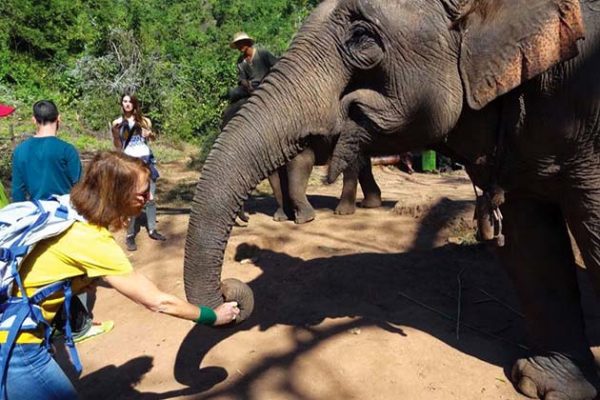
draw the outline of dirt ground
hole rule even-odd
[[[392,167],[375,167],[375,176],[383,190],[384,206],[378,209],[358,209],[354,216],[337,216],[332,213],[342,184],[320,185],[324,169],[315,169],[309,190],[309,198],[317,210],[317,219],[309,224],[277,223],[270,219],[276,204],[270,196],[257,194],[246,204],[251,218],[248,228],[235,227],[225,255],[223,278],[235,277],[248,283],[255,292],[256,308],[250,319],[233,328],[212,329],[154,314],[107,288],[98,288],[95,319],[116,321],[114,331],[78,346],[85,370],[75,383],[83,399],[511,399],[524,399],[516,393],[508,378],[512,360],[523,353],[526,340],[514,292],[490,249],[474,243],[471,225],[474,194],[465,173],[408,175]],[[184,297],[182,273],[184,244],[191,198],[197,175],[182,164],[162,165],[163,177],[159,187],[159,229],[169,238],[165,243],[151,241],[143,231],[138,237],[138,251],[129,254],[134,266],[167,291]],[[584,286],[590,335],[594,344],[600,343],[600,315],[588,287]]]

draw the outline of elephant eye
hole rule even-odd
[[[375,29],[368,23],[364,21],[354,21],[348,31],[344,46],[344,51],[350,64],[356,68],[367,70],[373,68],[383,60],[384,48],[381,38]]]

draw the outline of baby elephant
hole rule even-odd
[[[330,159],[338,137],[315,135],[311,135],[302,142],[303,150],[291,160],[268,177],[278,208],[273,217],[275,221],[282,221],[293,220],[298,224],[310,222],[315,218],[315,212],[306,195],[306,191],[311,172],[315,165],[326,165]],[[338,204],[334,212],[339,215],[348,215],[355,213],[356,205],[357,186],[360,181],[364,197],[359,206],[366,208],[374,208],[382,206],[381,193],[372,173],[370,157],[364,153],[356,161],[343,171],[343,187]],[[226,125],[248,99],[244,98],[230,105],[223,111],[221,129]]]

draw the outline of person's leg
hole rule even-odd
[[[47,349],[41,344],[16,344],[13,350],[7,370],[6,391],[9,400],[28,400],[32,399],[47,400],[73,400],[78,398],[75,388],[57,363],[51,356]]]
[[[155,198],[156,182],[151,180],[150,185],[150,189],[151,199],[146,203],[145,209],[147,220],[147,226],[149,237],[153,239],[163,241],[167,239],[156,230],[156,218],[157,214]]]
[[[287,170],[288,184],[287,189],[294,209],[295,223],[300,224],[306,223],[314,220],[316,214],[307,197],[306,192],[310,175],[315,164],[315,152],[312,148],[307,147],[287,163]]]
[[[127,250],[131,251],[135,251],[137,250],[137,246],[135,242],[136,228],[136,221],[137,217],[131,217],[128,225],[126,238],[126,242]]]
[[[280,168],[267,177],[271,187],[278,206],[278,207],[273,216],[273,220],[279,222],[289,220],[294,211],[290,209],[290,200],[287,191],[284,194],[284,184],[287,188],[287,175],[286,166]]]
[[[228,96],[231,103],[233,103],[244,98],[248,97],[250,94],[247,89],[241,86],[236,86],[238,87],[232,88],[228,91]]]
[[[69,310],[71,317],[71,326],[74,339],[85,335],[92,326],[92,315],[87,305],[88,301],[88,295],[85,291],[78,294],[72,298],[70,310]]]

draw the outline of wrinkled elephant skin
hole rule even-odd
[[[223,300],[219,287],[223,254],[236,210],[258,182],[297,155],[302,140],[312,134],[339,135],[329,171],[330,180],[354,162],[361,149],[382,137],[392,140],[396,152],[440,145],[468,164],[471,177],[483,189],[499,185],[506,194],[503,206],[505,244],[500,255],[516,288],[524,314],[532,354],[513,365],[514,387],[529,396],[550,399],[591,399],[595,397],[593,359],[585,333],[575,265],[568,234],[569,228],[580,249],[593,285],[600,290],[600,83],[600,16],[596,2],[571,0],[415,0],[411,1],[326,0],[317,7],[298,32],[289,49],[242,110],[229,122],[210,153],[196,190],[186,245],[185,266],[186,293],[191,300],[215,305]]]

